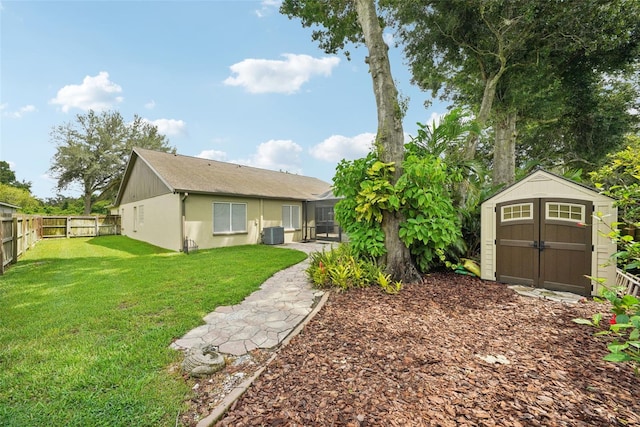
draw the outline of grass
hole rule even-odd
[[[175,368],[183,354],[168,348],[171,342],[202,323],[202,317],[219,306],[239,303],[275,272],[303,260],[307,256],[300,252],[258,245],[206,250],[187,255],[171,252],[122,236],[105,236],[91,239],[61,239],[41,241],[0,278],[0,425],[5,426],[166,426],[173,425],[190,392],[190,386]]]

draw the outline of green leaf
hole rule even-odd
[[[630,318],[628,315],[624,314],[618,314],[616,317],[616,323],[619,324],[629,324],[630,320]]]
[[[628,306],[631,306],[640,304],[640,300],[634,296],[630,295],[626,295],[622,297],[622,303]]]
[[[582,318],[574,318],[576,319],[572,319],[572,321],[578,324],[591,326],[595,326],[593,322],[591,320]]]
[[[603,360],[617,363],[626,361],[631,360],[629,356],[623,353],[612,353],[605,356],[604,356]]]
[[[620,353],[625,350],[629,347],[629,343],[624,343],[620,344],[620,343],[616,342],[612,343],[607,346],[610,352],[615,353]]]

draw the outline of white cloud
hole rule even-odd
[[[383,35],[383,39],[385,42],[389,47],[393,47],[395,44],[395,38],[392,32],[384,32]]]
[[[333,135],[323,141],[319,144],[314,146],[309,149],[310,154],[317,159],[329,162],[337,162],[343,159],[351,160],[363,157],[371,150],[374,141],[376,137],[376,133],[363,133],[352,137],[347,137],[340,135]]]
[[[308,55],[283,54],[284,60],[246,59],[230,66],[231,72],[236,75],[224,80],[224,84],[231,86],[241,86],[251,93],[282,93],[291,94],[299,91],[302,85],[310,80],[314,75],[330,76],[332,71],[340,62],[340,58],[335,57],[314,58]]]
[[[237,160],[232,162],[260,168],[283,171],[300,174],[302,173],[300,154],[303,150],[301,146],[290,140],[270,140],[259,145],[256,153],[251,156],[249,160]]]
[[[203,151],[199,153],[196,157],[212,160],[223,161],[223,162],[227,160],[227,153],[223,151],[215,150],[203,150]]]
[[[186,124],[183,120],[167,119],[159,119],[155,120],[143,119],[147,122],[154,125],[158,128],[158,133],[168,136],[181,136],[186,134]]]
[[[261,8],[254,11],[259,19],[268,15],[275,9],[278,10],[282,2],[281,0],[263,0],[261,3]]]
[[[430,117],[426,123],[429,127],[437,126],[439,125],[442,118],[447,113],[441,113],[433,112]]]
[[[147,109],[154,109],[156,105],[156,102],[153,100],[151,100],[145,104],[144,107]]]
[[[37,111],[36,107],[32,105],[27,105],[23,107],[22,107],[16,111],[11,112],[9,111],[4,112],[3,114],[8,117],[18,119],[22,118],[25,114],[35,112]],[[2,110],[6,109],[7,104],[3,104],[2,106]]]
[[[85,76],[81,85],[69,85],[65,86],[59,90],[56,97],[50,100],[50,104],[56,104],[61,105],[62,112],[68,112],[70,109],[75,108],[86,111],[92,109],[97,111],[106,110],[123,101],[123,97],[119,95],[122,91],[122,87],[110,81],[108,72],[102,71],[97,76]]]

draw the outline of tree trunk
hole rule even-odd
[[[515,183],[515,148],[517,132],[516,129],[516,122],[517,116],[516,112],[509,112],[498,117],[495,124],[495,138],[493,158],[493,184],[504,184],[509,185]]]
[[[398,93],[393,80],[388,55],[388,48],[383,39],[375,7],[374,0],[355,0],[358,21],[362,29],[368,52],[367,61],[372,79],[377,108],[378,122],[376,145],[380,159],[384,162],[395,162],[395,173],[392,179],[392,185],[396,183],[402,172],[401,166],[404,158],[404,134],[402,124],[402,114],[398,101]],[[411,258],[410,251],[399,238],[399,227],[404,218],[397,212],[383,211],[382,227],[385,234],[385,247],[387,252],[385,261],[387,273],[391,275],[392,279],[408,283],[420,280],[420,275]]]
[[[476,121],[480,128],[484,128],[489,118],[495,97],[497,85],[504,71],[500,70],[497,74],[491,77],[486,80],[479,112],[476,118]],[[469,161],[474,159],[479,139],[479,135],[472,133],[467,141],[463,155],[463,160]]]
[[[90,193],[85,192],[83,196],[84,206],[84,215],[88,215],[91,214],[92,204],[92,194]]]

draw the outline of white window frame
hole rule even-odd
[[[301,230],[300,205],[282,205],[282,221],[283,227],[287,230]],[[286,216],[288,213],[288,219]],[[288,221],[285,221],[286,218]]]
[[[522,220],[533,220],[533,202],[523,203],[509,205],[501,207],[501,222],[517,221]],[[530,209],[527,217],[522,215],[523,209],[521,209],[526,206]],[[511,218],[505,218],[505,212],[508,208],[511,212]],[[514,208],[518,208],[517,211],[520,215],[514,218]]]
[[[212,207],[212,231],[214,235],[218,235],[239,234],[247,233],[247,203],[227,202],[213,202]],[[216,231],[216,205],[227,205],[229,210],[228,224],[224,225],[228,225],[227,229],[222,231]],[[243,207],[243,212],[244,216],[241,221],[234,221],[234,207],[238,208]],[[234,228],[234,222],[236,223],[241,222],[243,227]]]
[[[546,220],[553,220],[571,222],[580,223],[584,223],[586,218],[586,209],[585,205],[562,202],[545,202],[545,216]],[[570,218],[559,217],[563,207],[569,208],[567,212]],[[558,208],[557,211],[554,208],[553,212],[558,214],[558,216],[551,216],[552,211],[551,206],[556,204]],[[576,211],[576,208],[579,209],[579,212]]]

